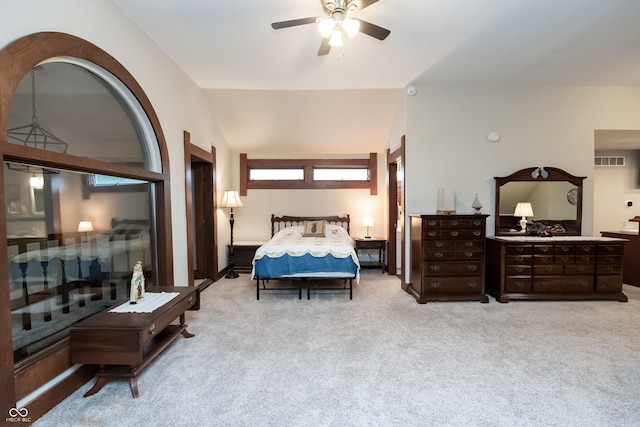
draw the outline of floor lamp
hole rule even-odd
[[[241,207],[243,206],[237,191],[226,191],[224,194],[222,203],[221,207],[226,208],[230,208],[230,250],[227,271],[224,278],[236,278],[240,275],[234,271],[234,258],[233,235],[234,220],[233,207]]]

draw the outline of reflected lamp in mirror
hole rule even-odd
[[[526,217],[531,217],[534,215],[531,203],[527,202],[519,202],[516,206],[514,216],[521,217],[519,224],[521,228],[521,232],[526,232],[527,221]]]
[[[44,179],[42,175],[35,175],[35,174],[30,177],[29,182],[30,187],[34,189],[43,189],[44,185]]]
[[[365,238],[371,238],[369,231],[369,228],[373,226],[374,224],[374,222],[372,217],[364,217],[363,222],[363,226],[365,226],[367,230]]]
[[[88,221],[80,221],[79,225],[78,226],[78,231],[79,233],[83,233],[85,238],[86,238],[89,232],[93,231],[93,227],[92,222],[87,220]]]

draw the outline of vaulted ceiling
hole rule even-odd
[[[324,56],[316,55],[322,39],[314,23],[275,31],[269,24],[273,22],[324,15],[321,0],[112,0],[116,5],[153,40],[199,86],[206,90],[217,120],[231,147],[240,151],[260,151],[297,142],[301,151],[322,152],[361,152],[362,145],[383,149],[392,123],[403,102],[406,87],[416,82],[439,85],[640,85],[640,1],[629,0],[380,0],[357,12],[355,17],[391,30],[390,36],[382,41],[361,33]],[[244,129],[237,128],[240,123],[252,123]],[[279,130],[288,126],[286,137]]]

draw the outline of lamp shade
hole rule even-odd
[[[34,175],[30,177],[29,183],[31,188],[38,189],[43,189],[44,185],[44,180],[43,176],[40,176]]]
[[[374,224],[373,218],[371,217],[364,217],[363,222],[363,226],[368,227],[372,227]]]
[[[335,26],[335,22],[334,19],[330,18],[325,18],[318,23],[318,29],[323,38],[329,37],[333,31]]]
[[[243,205],[240,199],[240,197],[237,191],[226,191],[224,194],[222,203],[221,207],[226,208],[242,207]]]
[[[79,225],[78,226],[78,232],[88,232],[93,231],[93,226],[91,221],[80,221]]]
[[[353,37],[358,33],[360,25],[360,21],[359,21],[355,19],[348,18],[344,20],[342,24],[343,28],[349,37]]]
[[[333,47],[339,47],[343,45],[342,38],[342,34],[341,27],[337,25],[336,26],[331,34],[329,42],[329,45]]]
[[[514,214],[514,216],[525,217],[530,217],[534,215],[531,203],[527,202],[519,202],[516,206]]]

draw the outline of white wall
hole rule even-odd
[[[435,213],[438,187],[453,187],[456,191],[457,213],[472,213],[471,204],[476,193],[485,207],[482,211],[491,215],[487,222],[487,235],[494,235],[495,176],[505,176],[523,168],[538,166],[556,166],[574,175],[586,176],[584,192],[583,217],[583,235],[598,233],[594,228],[594,129],[637,129],[640,125],[640,87],[432,87],[417,84],[418,94],[408,98],[406,156],[407,213]],[[486,136],[491,131],[498,131],[502,138],[497,142],[488,142]]]
[[[3,18],[0,28],[0,47],[29,34],[44,31],[55,31],[67,33],[84,39],[96,45],[114,57],[134,76],[149,98],[158,116],[168,146],[171,184],[171,211],[173,227],[174,273],[176,285],[187,285],[186,230],[183,137],[183,130],[190,131],[192,143],[206,150],[215,145],[224,162],[229,156],[226,143],[213,118],[208,114],[202,91],[137,27],[109,0],[58,0],[54,2],[46,0],[30,0],[17,2],[3,2],[0,12]],[[231,177],[230,171],[223,167],[217,178],[218,188],[224,188]]]
[[[619,231],[629,219],[640,215],[640,174],[638,161],[639,151],[598,151],[595,155],[610,156],[625,156],[625,167],[596,167],[594,172],[595,180],[594,197],[596,201],[594,212],[594,234],[603,231]],[[627,207],[627,201],[632,201],[633,207]]]

